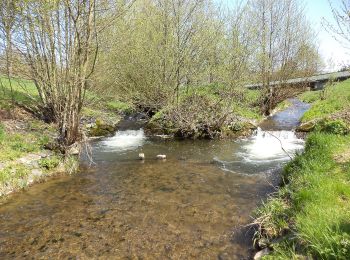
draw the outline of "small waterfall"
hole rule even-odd
[[[110,151],[121,151],[137,149],[138,147],[143,145],[146,139],[143,128],[138,130],[133,130],[117,131],[115,135],[112,137],[105,139],[102,143],[103,146],[108,147],[109,152]]]
[[[284,130],[280,131],[264,131],[258,128],[255,134],[251,137],[243,141],[242,150],[238,155],[246,162],[261,163],[276,161],[286,161],[295,155],[295,153],[302,150],[304,146],[304,140],[298,139],[293,131],[288,131]]]

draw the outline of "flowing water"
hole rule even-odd
[[[278,178],[278,169],[291,158],[286,154],[292,155],[303,148],[303,141],[298,139],[292,131],[264,131],[260,129],[252,137],[236,141],[232,140],[178,141],[145,136],[143,130],[137,127],[121,130],[113,136],[93,143],[93,165],[83,158],[80,171],[77,175],[61,177],[37,185],[9,197],[0,207],[0,258],[30,258],[55,259],[60,258],[85,259],[245,259],[250,255],[252,230],[240,228],[251,221],[250,215],[254,209],[268,193],[273,190],[271,183]],[[155,160],[156,154],[167,154],[167,160]],[[265,125],[276,124],[276,116],[268,119]],[[143,152],[147,158],[143,161],[138,160],[138,152]]]

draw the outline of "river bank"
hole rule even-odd
[[[18,79],[11,79],[11,89],[8,80],[0,76],[1,85],[0,114],[0,197],[23,189],[36,183],[44,182],[57,175],[71,174],[77,172],[79,164],[79,149],[78,145],[74,145],[68,150],[66,156],[57,148],[57,125],[53,123],[47,123],[38,110],[39,99],[36,88],[32,82],[28,80]],[[116,129],[115,126],[125,112],[131,108],[119,102],[105,101],[105,108],[95,104],[100,101],[97,97],[90,94],[87,100],[87,104],[82,111],[81,126],[84,135],[89,137],[113,135]]]
[[[311,109],[304,114],[301,122],[312,127],[298,129],[302,131],[314,131],[308,135],[304,153],[299,155],[284,168],[282,187],[266,201],[256,212],[255,222],[259,227],[256,237],[256,245],[266,253],[271,253],[265,259],[291,259],[307,257],[325,259],[348,259],[350,255],[349,205],[350,195],[349,183],[350,165],[350,122],[346,116],[350,108],[349,102],[350,98],[350,81],[344,81],[328,88],[323,91],[305,93],[300,97],[305,101],[309,101],[312,105]]]
[[[280,143],[273,135],[278,137],[285,145],[287,152],[291,154],[303,148],[303,140],[298,139],[293,132],[287,130],[277,131],[268,131],[271,135],[258,128],[255,135],[237,140],[231,139],[213,139],[188,140],[166,139],[146,135],[139,126],[134,127],[129,124],[123,124],[114,136],[104,138],[91,142],[93,165],[87,156],[81,158],[80,172],[47,181],[10,196],[0,208],[0,224],[2,245],[0,255],[5,258],[9,256],[15,257],[35,255],[42,258],[51,257],[112,258],[117,255],[121,257],[166,258],[201,258],[239,259],[252,255],[251,232],[241,228],[249,223],[251,213],[274,188],[271,184],[278,179],[278,169],[290,159],[280,148]],[[156,160],[156,154],[167,154],[167,160]],[[145,160],[139,160],[137,155],[141,152],[145,154]],[[266,153],[266,147],[271,148]]]
[[[0,114],[0,143],[1,147],[0,154],[0,197],[27,187],[35,183],[44,181],[52,176],[65,173],[72,173],[76,171],[77,167],[77,157],[73,155],[65,158],[60,152],[56,151],[52,145],[56,137],[55,125],[47,124],[42,121],[35,118],[29,113],[24,110],[17,107],[13,109],[11,114],[3,113]]]

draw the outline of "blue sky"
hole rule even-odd
[[[306,14],[318,34],[317,40],[319,44],[320,52],[329,68],[327,69],[335,69],[339,68],[343,64],[350,64],[350,55],[349,50],[345,48],[338,42],[322,27],[321,23],[323,18],[330,22],[334,24],[334,21],[331,10],[328,0],[305,0],[306,8]],[[341,6],[341,0],[330,0],[330,1],[334,7]]]
[[[323,18],[330,22],[333,22],[333,18],[330,6],[328,0],[301,0],[301,3],[304,3],[306,15],[313,27],[317,33],[317,41],[319,45],[319,49],[322,56],[326,65],[326,70],[333,70],[338,69],[341,65],[346,64],[350,64],[350,50],[346,49],[339,43],[322,27],[321,23]],[[215,0],[218,2],[222,2],[229,6],[236,2],[241,0]],[[342,0],[329,0],[334,7],[340,6]]]

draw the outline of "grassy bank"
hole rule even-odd
[[[38,93],[32,81],[12,78],[10,82],[6,77],[0,77],[0,196],[22,188],[59,172],[75,172],[77,164],[77,159],[75,156],[65,157],[58,151],[54,150],[57,134],[57,125],[53,124],[48,124],[40,119],[40,114],[35,114],[40,110],[37,106],[39,99]],[[91,133],[95,135],[105,134],[109,134],[115,130],[114,126],[120,119],[120,114],[130,108],[126,104],[109,99],[104,99],[88,92],[87,97],[87,105],[84,109],[82,115],[82,125],[87,133]]]
[[[16,119],[7,119],[1,118],[0,127],[0,196],[4,195],[25,187],[35,182],[40,181],[48,176],[61,172],[65,172],[69,169],[74,169],[75,164],[75,160],[71,158],[65,160],[60,154],[45,148],[54,141],[56,133],[54,125],[47,124],[16,108],[14,113],[16,113]]]
[[[345,113],[349,111],[350,105],[350,79],[339,83],[335,83],[331,85],[327,85],[324,90],[306,92],[300,95],[300,99],[305,102],[311,103],[312,105],[311,109],[305,113],[302,118],[302,122],[306,122],[312,120],[319,120],[334,116],[340,116],[340,113]]]
[[[317,120],[313,132],[308,135],[304,152],[298,156],[286,166],[283,175],[283,184],[277,193],[272,196],[256,211],[256,222],[260,228],[257,233],[257,240],[262,248],[266,246],[272,250],[271,254],[264,258],[269,259],[302,259],[302,257],[310,257],[316,259],[350,259],[350,146],[349,123],[347,115],[350,109],[350,80],[327,87],[325,91],[307,92],[299,96],[302,100],[311,103],[313,107],[303,116],[303,121]]]
[[[277,241],[270,245],[274,252],[266,258],[294,259],[299,255],[310,256],[322,259],[349,259],[350,255],[350,149],[350,136],[344,136],[322,133],[312,133],[308,138],[304,153],[296,157],[286,168],[284,174],[285,185],[280,189],[277,195],[269,199],[258,211],[258,217],[257,221],[261,227],[259,238],[267,238],[270,242]]]

